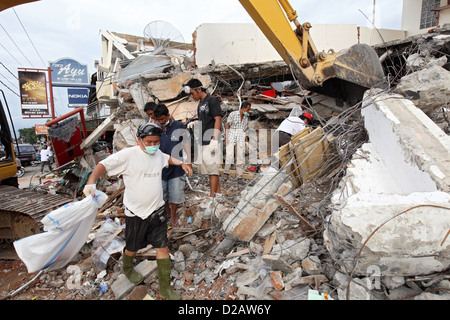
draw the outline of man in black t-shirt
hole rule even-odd
[[[221,193],[219,179],[219,170],[222,158],[219,146],[221,139],[222,113],[219,100],[215,97],[208,95],[200,80],[196,79],[192,79],[185,85],[185,92],[191,96],[195,101],[199,101],[197,109],[201,135],[199,149],[199,155],[198,162],[200,174],[206,174],[210,176],[210,197],[215,197],[215,193]]]

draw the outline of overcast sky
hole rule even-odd
[[[238,0],[120,0],[42,0],[8,9],[0,13],[0,58],[0,88],[5,92],[14,120],[16,129],[32,127],[36,124],[44,124],[46,120],[22,120],[19,97],[10,91],[6,86],[18,93],[18,80],[8,72],[17,75],[17,68],[48,68],[48,61],[54,61],[64,57],[69,57],[88,65],[90,74],[95,73],[94,60],[101,60],[101,41],[99,30],[103,29],[121,33],[143,36],[143,31],[150,22],[160,19],[171,24],[179,31],[186,42],[192,42],[192,34],[198,26],[204,23],[254,23]],[[372,20],[374,0],[360,0],[356,1],[344,0],[337,1],[333,0],[291,0],[290,2],[299,15],[299,21],[315,24],[356,24],[360,26],[372,26],[360,10]],[[402,0],[376,0],[375,23],[378,28],[401,30]],[[67,89],[54,88],[56,115],[60,116],[72,110],[67,107]],[[25,33],[20,21],[29,35]]]

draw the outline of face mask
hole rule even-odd
[[[244,116],[247,116],[248,118],[249,114],[248,112],[244,112]]]
[[[170,122],[170,120],[166,120],[168,121],[166,123],[161,126],[165,127],[168,126]]]
[[[155,154],[159,149],[160,147],[160,145],[156,145],[158,146],[153,146],[145,147],[146,154],[147,153],[151,155]]]

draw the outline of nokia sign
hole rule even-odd
[[[89,90],[87,89],[75,89],[69,88],[68,91],[68,95],[69,105],[67,105],[71,108],[74,108],[83,107],[87,106],[89,98]]]

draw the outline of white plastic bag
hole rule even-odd
[[[15,249],[19,257],[27,267],[29,274],[41,270],[45,270],[49,271],[61,268],[71,261],[76,254],[80,251],[88,236],[96,217],[99,208],[101,208],[108,198],[106,194],[97,190],[94,197],[89,196],[78,202],[70,203],[63,206],[46,215],[42,220],[45,232],[22,239],[14,242]]]

